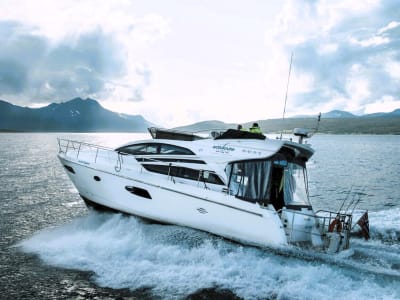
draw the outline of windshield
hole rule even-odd
[[[284,201],[286,205],[309,205],[307,189],[307,183],[306,172],[305,168],[296,164],[292,163],[288,163],[288,166],[284,170],[283,176],[284,184]]]

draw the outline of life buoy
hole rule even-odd
[[[330,224],[328,228],[328,232],[333,232],[335,231],[339,233],[342,231],[342,225],[339,219],[337,218],[335,218]]]

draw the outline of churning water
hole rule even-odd
[[[233,243],[205,233],[177,226],[150,224],[138,218],[114,214],[104,214],[88,211],[57,160],[57,136],[70,138],[108,146],[116,146],[127,141],[148,136],[133,134],[0,134],[0,231],[0,298],[11,299],[32,298],[49,299],[53,298],[104,299],[126,298],[133,299],[199,299],[214,298],[236,299],[326,299],[347,298],[400,299],[400,179],[400,136],[349,136],[318,135],[310,140],[317,153],[308,164],[311,199],[315,208],[337,209],[345,197],[361,196],[361,202],[356,212],[359,216],[364,209],[369,209],[371,240],[352,239],[352,249],[333,256],[318,255],[292,248],[283,251],[265,250]]]

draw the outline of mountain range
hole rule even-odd
[[[61,103],[54,103],[41,108],[32,108],[17,106],[0,99],[0,131],[51,132],[146,132],[147,128],[155,125],[139,115],[130,115],[113,112],[104,108],[94,99],[86,99],[77,98]],[[377,113],[358,116],[345,111],[335,110],[323,114],[319,126],[319,132],[338,134],[400,134],[400,108],[388,113]],[[283,119],[256,120],[242,124],[245,128],[250,128],[253,122],[258,122],[264,133],[274,133],[284,131],[290,131],[297,127],[308,128],[315,128],[317,124],[317,116],[304,115]],[[219,130],[230,128],[236,128],[237,124],[230,124],[215,120],[210,120],[175,128],[176,129],[194,132],[198,131]]]
[[[97,101],[89,98],[87,99],[76,98],[69,101],[61,103],[53,103],[47,106],[40,108],[34,108],[22,107],[0,100],[0,129],[4,131],[55,132],[142,132],[147,131],[147,128],[155,125],[138,115],[131,115],[116,113],[103,108]]]
[[[322,133],[337,134],[400,134],[400,108],[388,113],[377,113],[358,116],[345,111],[335,110],[321,114],[321,120],[318,126],[318,132]],[[283,119],[281,118],[277,119],[259,120],[248,122],[242,124],[244,128],[250,128],[254,122],[258,123],[264,133],[271,133],[290,132],[295,128],[317,128],[317,116],[303,115]],[[230,128],[236,128],[238,124],[229,124],[214,120],[212,121],[201,122],[177,128],[176,129],[192,132],[205,130],[207,129],[222,130]]]
[[[381,117],[393,117],[400,116],[400,109],[397,109],[393,111],[388,113],[386,113],[380,112],[376,113],[360,115],[355,115],[349,112],[340,110],[333,110],[329,112],[325,113],[322,113],[321,116],[323,118],[360,118]],[[309,115],[304,115],[300,116],[296,116],[291,118],[311,118],[318,117],[315,115],[311,116]]]

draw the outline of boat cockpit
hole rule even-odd
[[[283,155],[278,153],[268,159],[246,160],[229,163],[226,169],[228,179],[228,191],[237,198],[243,200],[260,204],[266,206],[272,204],[276,211],[280,211],[284,206],[291,209],[300,210],[304,208],[312,209],[308,197],[307,173],[304,162],[296,160],[289,160]]]

